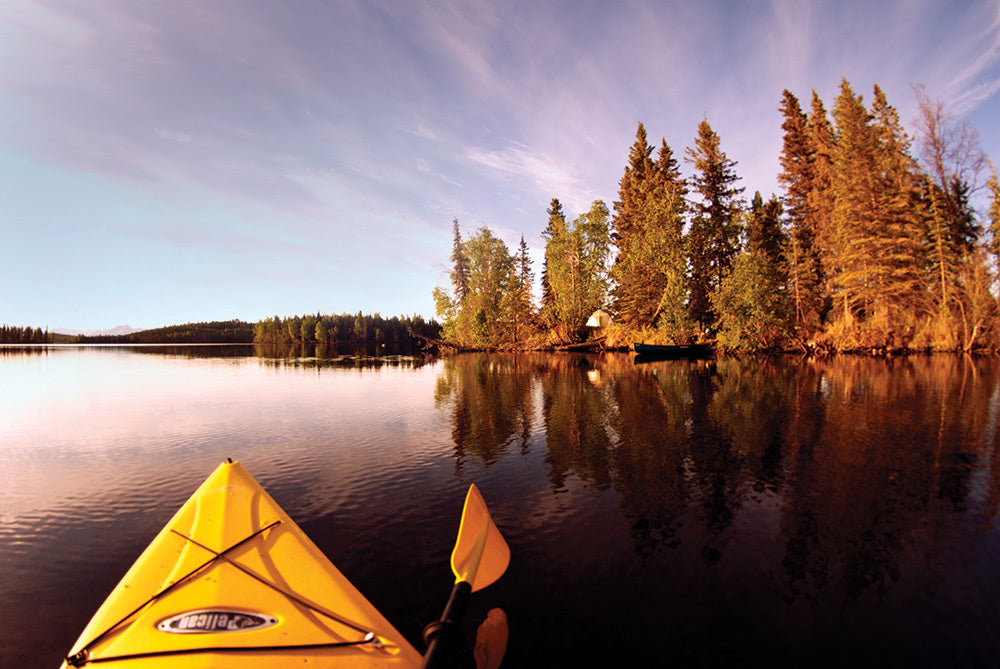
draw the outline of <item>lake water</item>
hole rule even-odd
[[[440,613],[451,587],[448,559],[468,483],[478,484],[513,552],[509,570],[498,583],[472,597],[467,632],[495,605],[506,609],[511,623],[507,667],[652,666],[995,666],[1000,648],[1000,460],[997,425],[1000,409],[1000,363],[995,359],[942,356],[881,360],[862,358],[634,362],[625,354],[462,355],[435,360],[394,357],[381,359],[270,353],[237,347],[94,347],[0,348],[0,667],[57,667],[89,618],[145,546],[208,474],[227,456],[241,461],[350,579],[420,649],[420,629]]]

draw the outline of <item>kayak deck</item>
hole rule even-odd
[[[62,667],[97,665],[111,667],[183,667],[197,669],[239,666],[262,668],[307,665],[311,667],[420,667],[422,657],[325,556],[239,463],[224,461],[180,509],[137,560],[85,628]]]

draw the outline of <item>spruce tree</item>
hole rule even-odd
[[[795,322],[802,336],[807,339],[819,328],[822,310],[823,269],[821,252],[817,239],[818,215],[814,206],[815,198],[814,191],[820,187],[817,172],[817,148],[810,136],[807,117],[801,110],[798,99],[785,89],[780,110],[784,118],[782,126],[784,133],[778,180],[786,188],[785,209],[790,229],[786,251],[791,295],[795,306]]]
[[[619,199],[615,204],[615,240],[619,250],[610,274],[614,282],[613,297],[619,320],[635,328],[658,326],[666,329],[668,338],[687,341],[691,330],[686,313],[686,260],[682,233],[686,208],[687,187],[669,146],[663,138],[655,162],[651,157],[653,147],[647,143],[644,127],[640,123],[625,174],[620,182]]]
[[[529,251],[523,235],[521,235],[515,266],[514,287],[512,291],[513,299],[514,339],[518,340],[520,331],[528,327],[532,320],[534,308],[533,304],[532,287],[534,274],[531,269],[532,261],[529,255]]]
[[[915,302],[920,296],[923,263],[920,223],[915,214],[916,193],[912,159],[908,153],[909,142],[894,110],[887,103],[881,89],[875,86],[872,112],[868,111],[845,78],[834,111],[837,133],[832,190],[834,195],[833,264],[837,294],[837,312],[843,336],[856,345],[894,344],[898,334],[905,340],[912,335],[907,331],[915,325]],[[859,319],[866,323],[858,330],[855,321]]]
[[[469,290],[469,278],[470,268],[464,249],[457,218],[453,222],[453,248],[451,258],[453,269],[450,276],[454,291],[454,297],[459,306],[464,305],[467,299]]]
[[[833,181],[835,172],[834,161],[836,150],[836,139],[834,131],[822,101],[813,89],[810,112],[807,122],[807,127],[810,149],[813,156],[813,180],[809,195],[809,210],[813,220],[814,242],[822,259],[824,288],[823,297],[831,295],[832,275],[827,270],[835,254],[833,216],[835,200],[833,189]]]
[[[988,214],[988,226],[991,234],[988,244],[989,250],[993,257],[995,266],[1000,268],[1000,183],[993,165],[991,162],[990,167],[990,176],[987,187],[989,193],[990,203]]]
[[[730,160],[721,149],[719,136],[713,130],[707,120],[703,119],[699,124],[695,145],[686,149],[687,159],[694,167],[695,175],[692,181],[693,190],[700,198],[691,204],[694,214],[688,236],[688,246],[691,269],[690,284],[690,308],[692,317],[704,327],[713,325],[716,317],[712,310],[709,298],[711,292],[719,286],[739,248],[740,226],[738,216],[740,209],[739,195],[745,190],[734,185],[739,179],[735,171],[736,161]]]
[[[926,259],[924,249],[925,233],[918,211],[918,192],[917,165],[910,153],[910,139],[900,123],[896,109],[889,105],[881,88],[876,84],[873,91],[872,115],[877,139],[881,228],[880,261],[887,266],[882,292],[889,313],[890,325],[893,329],[908,322],[915,323],[923,291],[923,282]]]
[[[541,297],[540,312],[543,320],[551,325],[555,324],[553,297],[549,273],[548,253],[546,253],[543,263],[541,278]],[[561,234],[566,228],[566,220],[561,203],[557,198],[553,198],[547,211],[549,217],[546,227],[542,232],[542,236],[547,246],[557,234]]]

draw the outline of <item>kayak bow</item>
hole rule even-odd
[[[307,663],[311,667],[420,667],[422,657],[341,573],[239,463],[227,460],[204,482],[149,545],[90,621],[61,667],[100,665],[114,669],[217,668],[238,666],[266,669]]]

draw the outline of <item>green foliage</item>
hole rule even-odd
[[[785,292],[777,289],[774,266],[770,263],[765,255],[745,252],[736,257],[731,271],[710,296],[714,312],[718,314],[716,323],[718,344],[728,349],[749,351],[765,350],[780,346],[787,335],[792,306]]]
[[[609,211],[603,202],[595,201],[590,211],[580,216],[568,227],[564,220],[555,220],[546,245],[545,255],[550,294],[549,322],[555,325],[561,325],[571,332],[581,329],[591,313],[598,308],[604,306],[608,296],[608,262],[610,251]]]
[[[465,346],[496,347],[515,341],[538,340],[536,326],[565,326],[571,333],[593,309],[610,305],[615,320],[608,341],[650,340],[679,343],[713,338],[728,349],[751,350],[815,343],[841,349],[930,345],[936,348],[967,349],[1000,344],[995,270],[1000,264],[1000,191],[995,174],[989,183],[988,241],[972,201],[982,158],[973,133],[921,98],[924,171],[911,154],[911,140],[877,84],[869,108],[844,79],[830,117],[815,90],[807,116],[792,93],[784,90],[781,103],[783,142],[778,178],[785,191],[785,199],[755,197],[745,206],[735,164],[721,149],[721,141],[706,119],[699,123],[694,145],[685,152],[694,174],[685,180],[664,138],[656,155],[640,122],[619,185],[612,223],[603,204],[569,223],[558,199],[552,199],[543,236],[546,246],[538,314],[532,305],[530,262],[523,237],[516,258],[486,228],[464,243],[455,221],[450,292],[437,287],[433,294],[446,338]]]
[[[515,318],[510,312],[516,300],[509,293],[517,294],[520,288],[514,259],[505,244],[484,225],[472,238],[462,243],[459,255],[467,265],[466,299],[460,300],[457,294],[453,297],[440,287],[435,289],[434,296],[438,315],[444,318],[442,332],[446,340],[463,346],[479,348],[494,347],[513,340],[515,328]]]
[[[788,290],[788,271],[783,252],[786,242],[781,226],[782,203],[773,196],[765,203],[757,191],[745,216],[746,242],[745,247],[735,260],[731,269],[710,295],[712,310],[716,315],[717,343],[726,349],[753,351],[778,347],[788,338],[794,317],[794,301]]]
[[[384,318],[380,314],[368,315],[359,312],[355,314],[325,315],[320,314],[282,318],[276,316],[260,321],[253,326],[253,342],[261,344],[300,344],[313,343],[351,348],[359,348],[406,344],[411,341],[410,330],[431,339],[440,336],[440,326],[434,321],[427,322],[420,316],[407,316]]]
[[[687,256],[683,233],[687,188],[669,146],[663,139],[655,162],[650,158],[653,147],[647,144],[645,128],[639,123],[636,142],[632,147],[629,164],[621,181],[614,222],[618,253],[611,270],[611,278],[615,285],[612,292],[619,320],[635,330],[662,323],[671,339],[686,340],[691,334],[687,316]]]

